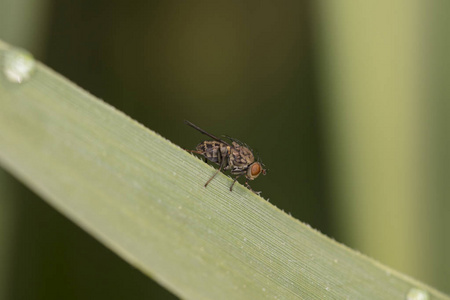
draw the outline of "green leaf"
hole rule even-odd
[[[40,63],[31,66],[19,80],[6,75],[17,62],[31,58],[0,42],[2,73],[0,79],[0,164],[65,215],[127,261],[180,297],[187,299],[405,299],[408,294],[417,297],[425,293],[431,298],[448,299],[445,295],[388,268],[328,238],[288,215],[241,185],[236,185],[232,193],[228,190],[232,180],[220,173],[206,189],[203,184],[216,171],[197,158],[66,80]],[[180,121],[180,130],[188,130]]]

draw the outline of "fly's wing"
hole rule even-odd
[[[188,125],[197,130],[203,134],[204,134],[219,142],[223,143],[229,146],[229,143],[226,142],[218,138],[202,129],[190,122],[186,120],[183,122]]]
[[[242,142],[239,140],[235,138],[233,138],[227,135],[222,135],[227,138],[233,142],[234,142],[240,146],[244,147],[248,149],[253,152],[253,151],[247,144]]]

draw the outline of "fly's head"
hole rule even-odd
[[[264,175],[266,175],[266,170],[264,164],[258,161],[257,161],[253,163],[248,167],[246,175],[245,175],[247,179],[252,180],[256,179],[261,173]]]

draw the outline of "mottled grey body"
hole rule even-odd
[[[214,177],[222,170],[230,170],[231,174],[237,175],[234,180],[229,190],[232,191],[233,186],[239,176],[244,175],[249,180],[253,180],[261,174],[265,175],[266,171],[263,164],[256,160],[251,150],[245,145],[232,138],[228,137],[232,142],[231,144],[209,133],[190,122],[185,119],[185,123],[190,126],[213,139],[213,141],[204,141],[196,146],[196,150],[187,150],[188,152],[199,154],[205,157],[205,161],[210,161],[219,165],[219,168],[215,174],[205,183],[205,188]],[[248,188],[253,191],[246,180],[245,184]]]
[[[241,173],[245,170],[255,161],[253,153],[247,148],[242,146],[237,143],[233,141],[231,146],[217,141],[205,141],[197,145],[196,150],[202,154],[208,160],[221,166],[223,160],[226,159],[227,160],[224,164],[224,170],[231,170],[231,174],[236,174]]]

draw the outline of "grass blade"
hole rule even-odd
[[[294,219],[239,184],[230,192],[231,179],[221,174],[206,189],[202,186],[214,171],[200,160],[106,104],[87,93],[41,64],[37,64],[29,79],[19,83],[12,83],[1,73],[0,90],[0,164],[60,211],[131,264],[183,299],[321,299],[326,298],[347,299],[404,299],[412,288],[424,291],[436,299],[448,299],[445,295],[373,261],[341,245]],[[2,53],[0,65],[5,68],[5,54],[16,51],[0,43]]]

